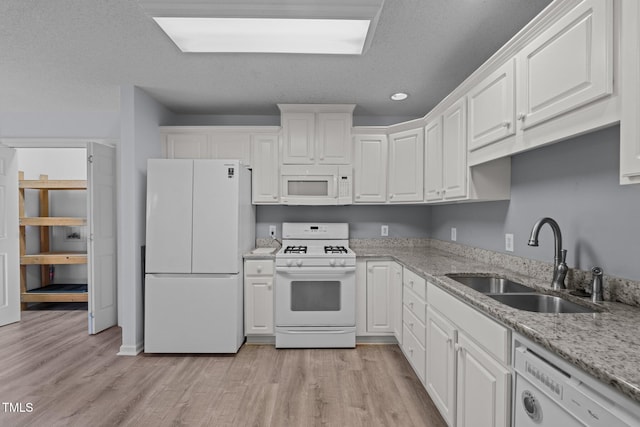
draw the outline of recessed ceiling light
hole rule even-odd
[[[403,92],[397,92],[399,93],[394,93],[390,98],[395,101],[400,101],[404,100],[408,98],[408,94]]]
[[[345,54],[357,55],[362,54],[370,23],[370,20],[324,19],[222,18],[204,18],[160,17],[154,19],[159,25],[183,52],[227,52],[250,53],[296,53],[319,54]]]

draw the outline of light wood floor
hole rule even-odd
[[[87,336],[86,311],[23,311],[23,322],[0,328],[0,401],[34,405],[31,413],[7,413],[0,403],[0,426],[278,426],[445,426],[444,422],[396,345],[364,345],[356,349],[276,350],[273,346],[245,345],[236,356],[187,355],[183,356],[140,355],[136,357],[116,356],[120,343],[120,328],[113,328],[95,336]]]

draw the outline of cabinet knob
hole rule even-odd
[[[412,329],[413,331],[414,327],[414,323],[409,323],[410,329]]]
[[[272,288],[271,284],[270,286],[269,284],[267,287],[267,291],[268,289],[270,291]]]
[[[503,124],[503,127],[507,129],[509,129],[511,125],[511,123],[507,121],[506,120]]]
[[[357,196],[356,194],[356,199],[360,199],[361,197],[361,196],[359,193]]]
[[[409,283],[412,289],[414,286],[414,281],[412,280],[410,280]]]
[[[457,343],[455,343],[454,348],[455,351],[458,352],[459,352],[461,348],[459,344]]]
[[[260,273],[262,272],[262,267],[260,264],[257,268],[257,272]]]
[[[519,113],[517,118],[518,118],[519,121],[523,121],[523,123],[526,117],[526,114],[521,112],[522,113]]]
[[[278,198],[278,196],[274,195],[272,196],[274,200]]]
[[[409,302],[409,306],[412,310],[414,308],[414,304],[412,301],[410,304]]]
[[[394,198],[394,194],[390,194],[390,199],[393,199]]]
[[[452,340],[453,342],[452,338],[447,338],[446,342],[448,346],[449,345],[452,343]]]

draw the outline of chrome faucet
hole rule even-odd
[[[553,289],[566,289],[565,280],[568,270],[566,262],[566,257],[567,251],[562,248],[562,237],[560,228],[557,222],[553,218],[545,217],[538,220],[534,225],[527,245],[537,247],[538,245],[538,235],[541,227],[545,224],[549,224],[553,231],[554,237],[554,269],[552,283]]]

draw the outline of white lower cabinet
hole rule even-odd
[[[358,336],[394,336],[400,343],[402,336],[402,266],[393,261],[382,260],[376,261],[357,261],[356,270],[357,317],[356,328]]]
[[[426,355],[426,385],[427,391],[448,425],[453,426],[455,419],[455,400],[456,396],[455,387],[455,347],[457,336],[457,331],[453,325],[436,311],[428,306],[427,311],[426,338],[428,345]]]
[[[381,332],[388,333],[393,332],[393,320],[391,300],[392,300],[391,275],[391,263],[387,261],[371,261],[367,263],[367,332]]]
[[[510,331],[434,285],[428,284],[427,294],[429,302],[426,324],[426,388],[432,399],[449,426],[465,427],[470,426],[482,426],[505,427],[510,424],[510,373],[509,364],[510,342]]]
[[[486,426],[505,427],[510,425],[510,413],[509,409],[510,395],[510,372],[508,368],[500,364],[462,332],[458,334],[456,347],[457,361],[456,426],[460,427],[475,426]]]
[[[245,335],[274,335],[274,261],[267,259],[264,260],[246,260],[244,272],[244,313]]]
[[[426,353],[425,349],[426,339],[425,325],[426,313],[426,281],[421,277],[417,275],[410,270],[403,268],[403,330],[401,348],[417,375],[424,384],[425,380],[425,363]]]

